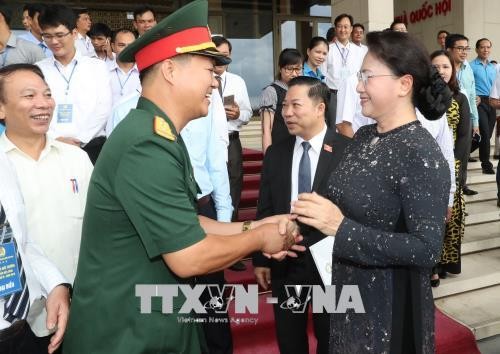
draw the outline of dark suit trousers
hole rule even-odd
[[[101,137],[97,137],[93,139],[82,148],[88,155],[93,165],[95,165],[97,159],[99,155],[106,140],[106,137],[102,136]]]
[[[232,138],[231,135],[229,139],[228,154],[228,171],[230,187],[230,192],[232,201],[232,205],[234,209],[233,212],[232,220],[237,221],[239,203],[240,203],[243,180],[242,146],[239,137]]]
[[[47,351],[48,341],[45,346],[41,346],[42,343],[39,338],[36,337],[27,323],[21,331],[16,335],[11,338],[4,341],[0,341],[0,353],[5,354],[45,354],[49,351]]]
[[[495,109],[486,102],[486,98],[481,97],[481,102],[478,106],[479,123],[479,127],[481,138],[480,143],[472,142],[471,151],[472,152],[479,148],[479,155],[481,162],[482,168],[492,168],[492,164],[490,161],[490,140],[494,127],[496,120],[496,113]]]
[[[202,324],[209,352],[206,354],[228,354],[233,352],[232,336],[229,319],[227,313],[217,313],[213,310],[207,308],[207,313],[200,315],[206,322]],[[218,272],[212,273],[197,277],[197,284],[217,284],[222,289],[225,283],[224,274],[223,270]],[[214,202],[211,198],[210,202],[204,205],[198,209],[198,214],[212,219],[217,221],[217,216]],[[206,289],[200,297],[201,304],[205,304],[211,298],[209,293]],[[209,318],[226,319],[219,322],[210,322]]]
[[[281,354],[305,354],[309,353],[309,347],[307,331],[307,326],[309,313],[308,309],[312,306],[310,300],[304,313],[295,313],[288,309],[281,308],[281,304],[286,301],[288,297],[285,289],[285,285],[303,285],[322,284],[319,274],[309,251],[307,251],[297,263],[295,259],[287,259],[286,272],[272,268],[272,292],[273,296],[278,298],[278,303],[273,306],[274,310],[277,341]],[[328,353],[330,318],[328,313],[320,313],[318,314],[312,314],[314,333],[318,342],[317,349],[318,354]],[[282,267],[281,263],[278,267]]]

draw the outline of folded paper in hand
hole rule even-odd
[[[320,275],[324,285],[331,285],[332,279],[332,257],[333,249],[335,238],[334,236],[328,236],[320,241],[310,246],[310,251]]]

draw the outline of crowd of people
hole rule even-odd
[[[141,313],[136,284],[225,284],[223,269],[243,270],[242,258],[252,254],[256,282],[279,300],[274,309],[278,345],[281,353],[308,353],[307,312],[296,313],[280,306],[289,296],[285,285],[325,285],[309,248],[327,237],[334,237],[331,267],[332,284],[358,286],[366,313],[313,313],[313,321],[318,353],[434,353],[434,309],[431,286],[439,286],[440,278],[461,272],[460,252],[466,217],[464,195],[478,194],[467,186],[467,166],[472,152],[478,149],[483,174],[495,174],[489,150],[500,102],[500,68],[490,60],[492,42],[485,37],[476,41],[477,58],[468,62],[469,38],[439,30],[436,49],[430,56],[419,40],[408,34],[405,23],[395,21],[384,31],[368,32],[348,14],[340,14],[324,37],[312,37],[305,54],[294,48],[284,48],[277,59],[278,77],[262,90],[259,108],[264,156],[256,221],[237,222],[243,179],[241,130],[253,115],[244,79],[230,71],[232,44],[226,37],[211,34],[207,26],[208,6],[205,0],[194,1],[157,23],[154,7],[140,6],[133,13],[132,28],[111,29],[106,23],[93,23],[88,10],[56,4],[26,4],[21,20],[28,33],[18,37],[11,31],[12,9],[0,4],[0,192],[0,264],[6,269],[0,278],[0,353],[143,353],[147,352],[232,353],[233,347],[228,315],[209,308],[206,314],[179,314],[183,297],[174,298],[173,314],[163,314],[161,302],[153,302],[149,314]],[[213,295],[206,289],[198,295],[204,304]],[[200,321],[179,322],[179,317],[199,316]]]

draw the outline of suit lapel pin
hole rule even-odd
[[[331,145],[325,144],[324,143],[323,148],[324,150],[331,153],[333,152],[333,149]]]

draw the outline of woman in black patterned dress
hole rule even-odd
[[[439,261],[450,187],[450,171],[437,143],[416,119],[415,106],[428,119],[437,119],[443,115],[451,102],[451,92],[439,75],[431,66],[428,54],[419,40],[406,33],[388,31],[384,32],[372,32],[367,35],[368,51],[361,68],[357,90],[360,95],[363,115],[374,119],[376,124],[365,126],[358,130],[337,168],[330,177],[328,199],[315,194],[301,194],[292,207],[299,221],[335,237],[332,260],[332,284],[336,285],[337,301],[344,285],[357,285],[364,306],[365,314],[350,309],[345,313],[331,313],[330,353],[434,353],[434,305],[429,279],[432,267]]]
[[[447,111],[448,124],[452,132],[454,141],[455,171],[457,187],[454,197],[453,207],[447,218],[446,230],[443,243],[443,249],[439,265],[435,268],[431,280],[431,285],[435,287],[439,285],[439,277],[446,277],[446,273],[459,274],[461,271],[461,242],[464,235],[465,225],[465,202],[463,192],[463,186],[459,184],[462,179],[463,169],[466,165],[466,161],[471,142],[470,135],[471,130],[469,105],[466,96],[460,92],[459,85],[456,78],[455,67],[453,60],[449,53],[443,50],[439,50],[432,53],[430,57],[432,65],[437,69],[443,79],[447,83],[453,94],[452,102]]]

